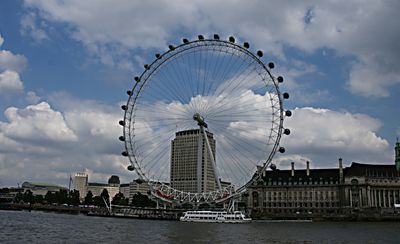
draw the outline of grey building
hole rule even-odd
[[[208,152],[206,143],[204,139],[204,136],[199,129],[194,129],[177,132],[174,140],[172,140],[171,147],[171,160],[170,181],[173,188],[187,192],[203,192],[214,191],[216,188],[216,182],[213,168],[210,156]],[[210,143],[214,158],[215,158],[216,143],[211,132],[206,132]]]

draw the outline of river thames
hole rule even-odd
[[[297,223],[283,222],[278,223],[268,222],[254,222],[245,224],[186,223],[177,221],[165,221],[130,219],[91,217],[83,215],[72,215],[34,211],[30,212],[24,211],[0,211],[0,243],[400,243],[400,222],[301,222]]]

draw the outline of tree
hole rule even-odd
[[[150,199],[149,198],[148,196],[144,195],[139,192],[135,194],[132,199],[132,205],[138,207],[155,207],[156,205],[156,203]]]
[[[76,206],[78,206],[80,202],[80,195],[78,190],[72,190],[74,191],[70,191],[69,200],[69,204]]]
[[[20,192],[19,191],[16,195],[15,199],[14,200],[15,203],[21,203],[19,202],[23,201],[23,197],[24,195]]]
[[[108,203],[109,198],[109,194],[107,189],[104,188],[101,194],[99,195],[106,200]]]
[[[47,204],[51,204],[56,203],[55,194],[54,194],[50,191],[48,191],[45,196],[44,199],[45,202],[47,202]]]
[[[55,193],[55,201],[59,204],[63,204],[68,203],[68,191],[66,190],[59,190],[59,191]]]
[[[124,194],[120,192],[116,194],[112,200],[111,204],[112,203],[114,205],[128,205],[129,203],[129,199],[125,198]]]
[[[44,200],[44,197],[41,195],[36,195],[33,197],[33,201],[34,203],[38,203],[42,204]]]
[[[101,196],[96,196],[94,197],[93,198],[93,205],[100,207],[104,207],[105,205],[103,199],[102,200]]]
[[[90,191],[88,191],[86,197],[85,195],[84,204],[87,205],[93,205],[93,193]]]
[[[34,199],[33,194],[30,190],[28,190],[24,192],[23,196],[23,200],[25,203],[29,203],[33,204],[34,203]]]
[[[104,199],[107,203],[108,205],[109,201],[108,203],[109,199],[109,195],[107,189],[103,189],[102,193],[98,196],[93,197],[93,203],[95,206],[104,207],[105,207]]]

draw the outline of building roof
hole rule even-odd
[[[106,183],[90,183],[89,181],[88,186],[104,186],[105,187],[110,185]]]
[[[351,166],[344,169],[344,174],[347,176],[358,176],[379,177],[399,177],[400,175],[398,171],[396,169],[396,165],[370,164],[364,164],[360,163],[352,162]]]
[[[22,185],[23,188],[25,188],[39,187],[43,188],[50,187],[63,189],[67,189],[66,187],[50,183],[40,182],[24,182]]]
[[[324,180],[335,181],[339,180],[339,169],[338,168],[334,169],[310,169],[309,175],[307,175],[307,170],[303,169],[299,170],[294,170],[294,176],[290,175],[292,170],[282,170],[266,171],[265,175],[266,176],[261,178],[265,181],[301,181],[305,182],[309,181]]]

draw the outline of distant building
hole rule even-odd
[[[68,190],[68,188],[54,184],[49,183],[37,182],[25,182],[22,184],[22,188],[24,192],[28,190],[32,192],[33,195],[40,195],[44,196],[48,193],[46,192],[53,192],[51,193],[57,192],[61,190]]]
[[[114,175],[113,175],[109,178],[108,183],[109,184],[97,183],[88,183],[88,188],[87,186],[88,191],[91,191],[94,196],[102,195],[101,194],[104,189],[106,189],[107,190],[110,197],[112,198],[117,194],[120,192],[120,181],[118,176]]]
[[[81,200],[83,200],[84,199],[86,195],[88,190],[87,191],[88,183],[88,175],[85,173],[76,173],[75,176],[74,185],[75,183],[74,189],[78,191],[79,191],[79,195]]]
[[[400,142],[399,142],[397,137],[395,148],[395,163],[397,171],[400,171]]]
[[[216,190],[216,183],[214,171],[211,160],[204,137],[204,136],[199,129],[193,129],[191,130],[181,131],[176,133],[176,137],[171,141],[171,164],[170,177],[171,187],[175,188],[175,189],[187,192],[206,192]],[[214,158],[215,158],[216,142],[213,137],[212,133],[206,131]]]

